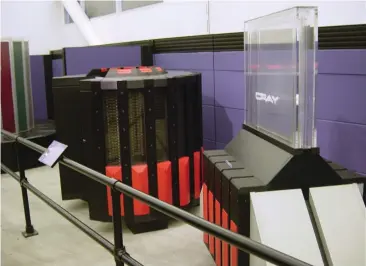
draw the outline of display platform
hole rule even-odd
[[[48,147],[52,142],[55,138],[55,127],[53,121],[44,121],[36,123],[34,128],[27,132],[19,133],[18,135],[44,147]],[[5,136],[2,136],[1,143],[1,162],[15,172],[18,171],[17,159],[16,157],[15,142],[6,138]],[[24,165],[25,169],[30,169],[42,166],[44,165],[38,161],[41,154],[28,148],[23,145],[20,145],[22,155],[24,156]]]

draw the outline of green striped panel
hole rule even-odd
[[[32,129],[34,126],[34,115],[33,111],[34,111],[33,103],[33,99],[30,74],[31,76],[30,69],[30,59],[28,42],[26,41],[24,42],[23,43],[23,57],[24,73],[25,89],[27,102],[27,106],[28,130]]]
[[[24,131],[28,130],[27,111],[27,100],[24,83],[25,84],[23,67],[23,55],[22,42],[18,41],[13,42],[13,48],[15,79],[15,86],[17,101],[17,107],[19,131]]]

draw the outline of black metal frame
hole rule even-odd
[[[18,148],[17,153],[20,176],[1,163],[1,169],[18,181],[21,185],[26,224],[26,232],[25,237],[37,234],[31,222],[27,190],[31,191],[35,195],[94,240],[114,255],[117,266],[130,265],[142,265],[131,257],[127,252],[123,244],[120,210],[120,199],[121,193],[141,201],[160,212],[175,219],[180,220],[202,231],[213,235],[245,252],[250,253],[270,262],[277,265],[300,266],[310,265],[250,239],[232,232],[214,224],[208,222],[203,219],[151,196],[137,190],[117,180],[108,177],[83,165],[64,157],[60,159],[60,163],[74,170],[99,183],[112,189],[113,209],[114,241],[114,245],[53,201],[29,183],[26,178],[24,169],[22,166],[22,154]],[[15,141],[17,145],[21,144],[37,152],[42,153],[47,149],[26,139],[6,131],[2,130],[2,134]]]

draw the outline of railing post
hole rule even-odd
[[[125,248],[123,244],[122,226],[121,211],[121,206],[120,202],[121,194],[120,192],[113,189],[111,189],[112,199],[113,221],[114,234],[114,238],[115,254],[114,253],[115,258],[116,266],[124,266],[124,264],[121,259],[123,254],[125,254]]]
[[[31,222],[29,203],[27,190],[23,185],[23,183],[28,181],[27,180],[25,174],[24,160],[23,159],[24,154],[22,154],[21,150],[21,144],[19,144],[16,139],[15,144],[16,153],[18,169],[20,178],[20,183],[21,187],[23,204],[24,210],[26,227],[24,232],[22,232],[22,235],[26,238],[33,236],[38,235],[38,233],[34,228]]]

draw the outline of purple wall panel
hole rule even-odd
[[[322,50],[318,51],[318,57],[319,67],[318,69],[319,73],[336,74],[362,74],[366,75],[366,49],[360,49],[358,50]],[[231,70],[244,71],[244,52],[235,51],[231,52],[214,52],[214,70]],[[282,53],[291,61],[288,53]],[[284,61],[281,59],[275,58],[275,61],[280,61]],[[269,60],[273,63],[275,62],[271,60]]]
[[[46,92],[45,83],[44,69],[43,56],[39,55],[30,56],[30,68],[32,95],[33,98],[34,114],[35,121],[40,120],[47,120],[48,117],[47,110]]]
[[[363,102],[366,97],[366,50],[320,50],[318,54],[319,71],[317,93],[317,104],[316,109],[317,113],[318,145],[320,146],[322,155],[351,169],[366,174],[366,106]],[[240,129],[244,118],[244,101],[245,87],[243,74],[244,66],[244,52],[216,52],[212,53],[197,53],[159,54],[155,55],[155,64],[170,69],[176,69],[202,72],[203,82],[203,105],[204,138],[204,149],[222,149],[237,133]],[[268,56],[263,66],[274,64],[288,65],[291,60],[291,54],[276,53],[279,57]],[[211,70],[214,69],[214,76]],[[281,125],[278,121],[276,125]]]
[[[320,50],[318,53],[318,60],[319,64],[318,69],[318,73],[335,74],[360,74],[366,75],[366,49],[358,50]]]
[[[203,146],[204,150],[215,150],[216,148],[215,142],[209,140],[203,139]]]
[[[227,144],[222,143],[218,142],[216,142],[216,149],[224,149]]]
[[[64,75],[63,70],[63,60],[61,59],[54,59],[56,60],[52,60],[52,67],[53,73],[53,77],[59,77]]]
[[[215,99],[214,92],[215,88],[214,81],[214,72],[211,70],[192,70],[190,71],[198,72],[202,74],[202,104],[207,105],[214,105]]]
[[[244,71],[244,52],[237,51],[234,51],[230,52],[215,52],[214,55],[214,69],[217,70],[225,70],[240,71]]]
[[[325,120],[330,120],[348,122],[353,123],[366,124],[366,106],[365,102],[366,96],[366,76],[356,75],[342,75],[322,74],[318,76],[317,99],[316,110],[317,118]]]
[[[215,130],[214,132],[215,126],[215,119],[214,106],[203,105],[202,109],[203,127],[203,138],[209,140],[215,141]]]
[[[215,71],[215,105],[217,106],[234,108],[239,109],[244,109],[245,96],[244,73],[237,71]]]
[[[213,70],[213,52],[199,52],[197,53],[173,53],[159,54],[155,54],[154,59],[154,64],[162,67],[167,69],[186,70],[196,69],[199,70]]]
[[[97,68],[109,67],[128,66],[132,66],[141,65],[141,46],[112,46],[110,47],[88,47],[66,48],[65,51],[66,63],[66,67],[67,75],[86,74],[92,69]]]
[[[317,138],[318,146],[320,147],[321,155],[330,160],[340,164],[348,169],[360,172],[366,172],[366,125],[360,125],[338,122],[319,120],[317,122]]]
[[[244,119],[244,110],[218,107],[215,107],[215,114],[216,122],[215,120],[216,141],[218,142],[227,144],[239,131],[242,127]]]

